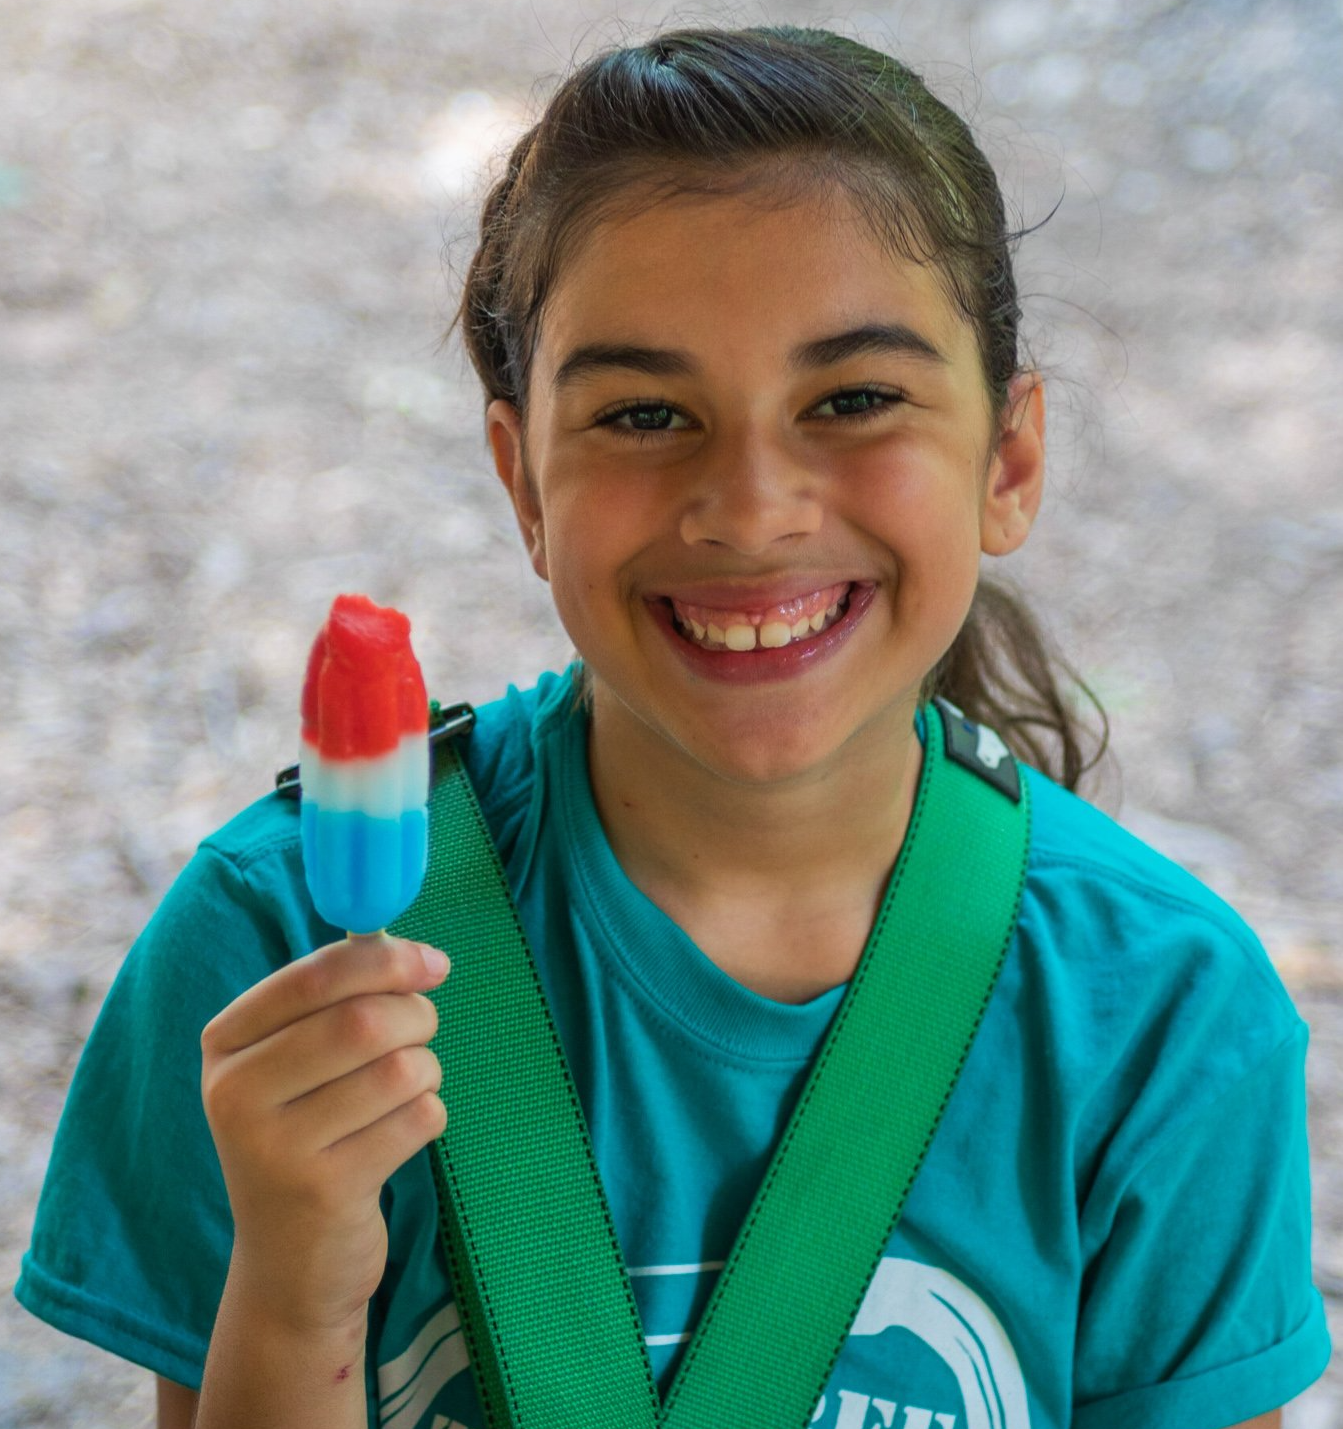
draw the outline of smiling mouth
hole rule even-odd
[[[760,612],[749,612],[713,609],[670,599],[665,600],[671,610],[673,627],[688,642],[706,651],[742,653],[758,650],[780,649],[819,638],[846,613],[855,583],[850,582],[828,587]]]

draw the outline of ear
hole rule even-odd
[[[534,569],[542,579],[548,580],[543,522],[539,501],[526,469],[524,455],[524,436],[520,414],[512,404],[503,399],[495,399],[486,409],[487,434],[498,476],[509,495],[523,540]]]
[[[1043,491],[1045,459],[1045,409],[1043,380],[1038,372],[1027,372],[1016,375],[1009,383],[1007,404],[987,476],[981,513],[981,550],[988,555],[1006,555],[1022,546],[1038,513]]]

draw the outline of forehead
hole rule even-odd
[[[712,346],[783,343],[858,321],[897,321],[924,335],[954,362],[974,357],[974,336],[950,300],[941,269],[891,252],[844,191],[833,187],[789,196],[679,194],[652,202],[631,200],[587,228],[567,256],[545,304],[538,334],[537,364],[550,376],[572,346],[595,339],[664,341],[671,332]]]

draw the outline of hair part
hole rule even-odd
[[[563,80],[539,121],[518,139],[483,204],[479,243],[467,271],[462,299],[443,340],[460,324],[466,350],[490,401],[503,398],[516,408],[526,429],[529,383],[546,303],[570,257],[596,226],[682,195],[747,197],[751,202],[787,206],[805,196],[840,193],[890,254],[934,268],[946,295],[974,334],[991,414],[1007,415],[1009,382],[1019,371],[1020,310],[1011,250],[1030,229],[1009,230],[997,177],[964,121],[930,92],[915,72],[890,56],[827,30],[782,25],[737,29],[678,29],[592,56]],[[940,695],[997,730],[1014,752],[1070,789],[1099,762],[1109,743],[1109,721],[1095,696],[1050,646],[1025,601],[1002,585],[981,578],[970,613],[952,648],[923,681],[922,698]],[[1082,762],[1083,726],[1062,692],[1055,667],[1099,710],[1104,728],[1091,762]],[[1052,733],[1057,751],[1040,741],[1039,731]]]

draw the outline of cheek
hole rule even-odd
[[[844,485],[843,516],[848,523],[882,548],[882,560],[891,567],[893,582],[893,616],[907,638],[918,632],[928,641],[927,659],[938,659],[968,615],[979,576],[980,544],[974,475],[968,462],[941,450],[937,457],[909,452],[866,471],[852,473]]]
[[[978,515],[973,476],[956,465],[909,458],[894,462],[872,463],[868,470],[851,471],[832,486],[837,513],[854,528],[866,532],[888,548],[902,564],[924,569],[949,561],[957,562],[963,557],[978,558]]]
[[[594,580],[610,581],[611,573],[665,532],[669,514],[664,495],[661,500],[652,482],[636,473],[619,478],[603,479],[590,478],[553,489],[546,504],[545,523],[552,562],[562,557],[565,566],[590,572]]]
[[[629,557],[625,523],[619,510],[610,503],[592,499],[590,492],[581,498],[563,494],[547,504],[545,523],[546,557],[552,597],[564,624],[572,633],[575,626],[591,619],[594,612],[608,607],[621,593],[621,568]]]

